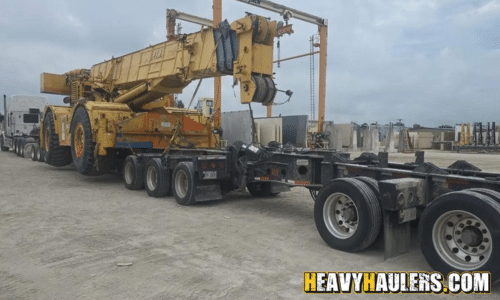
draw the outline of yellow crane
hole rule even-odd
[[[266,105],[272,105],[276,92],[273,77],[273,41],[278,35],[278,23],[256,15],[248,15],[231,23],[224,21],[216,27],[205,26],[198,32],[176,36],[170,35],[167,41],[95,65],[90,69],[80,69],[61,74],[41,73],[41,92],[68,96],[64,99],[69,106],[46,106],[39,135],[46,162],[54,166],[63,166],[74,162],[78,171],[83,174],[95,174],[120,166],[129,152],[160,151],[173,147],[194,148],[217,148],[219,144],[219,123],[206,118],[197,111],[172,107],[171,95],[179,93],[194,80],[232,75],[240,85],[241,103],[257,102]]]

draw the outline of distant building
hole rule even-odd
[[[414,149],[440,149],[440,142],[450,141],[454,141],[455,132],[454,128],[432,128],[421,127],[417,128],[409,128],[408,130]],[[449,143],[445,149],[449,150],[450,145]]]

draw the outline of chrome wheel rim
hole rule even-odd
[[[323,210],[323,217],[327,228],[331,234],[340,239],[346,239],[351,237],[357,231],[359,217],[356,205],[350,197],[342,193],[334,193],[327,198]]]
[[[438,254],[446,263],[454,268],[462,270],[474,270],[481,267],[488,261],[491,256],[493,248],[490,229],[484,223],[480,218],[471,213],[459,210],[454,210],[446,213],[439,217],[433,226],[432,237],[433,243]]]
[[[147,185],[149,190],[151,191],[155,190],[157,186],[158,176],[156,168],[153,166],[149,166],[148,170],[147,171]]]
[[[132,164],[131,162],[127,162],[125,166],[124,175],[125,173],[125,180],[127,184],[131,184],[133,180],[133,169]]]
[[[185,171],[181,170],[179,170],[176,175],[175,178],[175,189],[177,194],[180,198],[184,198],[187,195],[188,185],[189,184],[188,177]]]

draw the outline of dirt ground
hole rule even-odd
[[[130,191],[125,188],[120,177],[109,175],[97,177],[86,177],[79,174],[71,167],[57,168],[17,157],[11,152],[0,152],[0,299],[281,299],[313,299],[321,297],[303,294],[303,271],[432,271],[421,253],[416,241],[416,232],[412,232],[413,242],[410,253],[387,261],[383,260],[383,245],[381,239],[366,251],[353,254],[333,250],[324,243],[317,232],[313,217],[313,202],[305,189],[296,188],[275,198],[254,199],[249,194],[233,193],[226,195],[225,200],[187,207],[179,206],[173,198],[150,199],[145,191]],[[459,159],[465,159],[486,171],[500,172],[500,155],[474,154],[452,154],[448,152],[426,151],[426,160],[444,167]],[[352,295],[324,295],[320,298],[384,298],[388,296]],[[390,161],[414,161],[414,154],[390,154]],[[500,285],[495,285],[492,294],[480,297],[496,299],[500,298]],[[462,295],[442,295],[441,298],[468,298],[472,296]],[[405,295],[400,297],[418,299],[420,295]]]

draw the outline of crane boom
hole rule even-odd
[[[216,28],[203,28],[198,32],[179,36],[175,39],[161,43],[118,57],[96,64],[89,70],[76,70],[60,75],[42,73],[41,92],[71,95],[71,104],[82,98],[127,104],[134,110],[139,110],[142,106],[168,94],[179,93],[194,80],[232,75],[241,83],[241,103],[259,102],[266,106],[272,104],[276,92],[273,78],[273,47],[274,39],[277,35],[277,23],[255,15],[250,15],[235,21],[230,25],[226,20]],[[59,82],[60,88],[54,89],[55,81]]]

